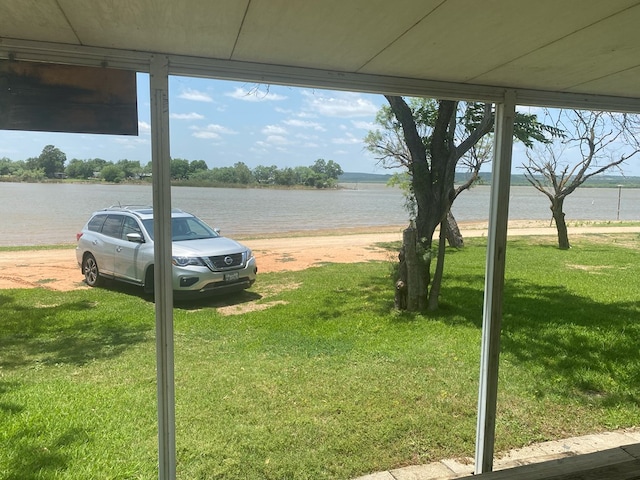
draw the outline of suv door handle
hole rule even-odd
[[[121,246],[118,246],[116,249],[117,252],[121,252],[122,248]]]

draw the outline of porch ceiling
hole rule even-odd
[[[311,69],[357,76],[361,74],[398,78],[406,80],[448,82],[462,86],[527,89],[541,92],[640,98],[640,0],[543,0],[525,2],[509,0],[332,0],[312,1],[270,0],[104,0],[95,3],[84,0],[3,0],[0,4],[0,58],[21,58],[20,50],[13,47],[15,40],[140,52],[152,52],[233,63]]]

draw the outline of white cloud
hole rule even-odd
[[[256,146],[257,145],[262,148],[258,148],[254,147],[249,148],[249,151],[253,153],[260,154],[264,154],[268,153],[268,149],[264,148],[264,142],[256,142]]]
[[[197,90],[188,88],[183,91],[178,96],[178,98],[194,101],[203,102],[211,102],[213,101],[212,97],[208,94]]]
[[[203,139],[219,139],[223,135],[235,134],[238,133],[226,127],[220,125],[214,124],[210,124],[203,128],[194,126],[190,127],[194,132],[192,136]]]
[[[262,129],[262,133],[266,135],[282,135],[287,134],[287,130],[284,128],[280,126],[274,125],[267,125]]]
[[[379,128],[375,123],[366,121],[351,121],[352,125],[356,128],[369,131],[373,130],[377,130]]]
[[[355,144],[362,143],[361,139],[356,137],[352,134],[348,132],[347,132],[344,137],[333,138],[331,141],[333,144],[346,145],[350,145]]]
[[[347,118],[366,116],[374,116],[379,109],[374,103],[367,99],[363,98],[361,94],[348,92],[338,92],[333,96],[329,96],[308,91],[303,91],[302,94],[309,109],[323,116]]]
[[[126,149],[132,149],[137,147],[143,145],[149,144],[149,140],[145,138],[125,136],[119,136],[114,138],[114,142],[120,146]]]
[[[188,113],[184,113],[180,114],[178,113],[174,113],[170,114],[170,118],[178,120],[200,120],[205,118],[204,116],[195,112],[192,112]]]
[[[268,135],[265,141],[267,144],[274,145],[287,145],[291,142],[285,137],[280,135]]]
[[[257,88],[253,89],[248,89],[241,87],[236,87],[233,91],[225,94],[227,96],[239,100],[253,102],[276,101],[285,100],[287,97],[273,93],[268,90],[264,91]]]
[[[297,138],[303,140],[307,140],[312,141],[319,140],[320,137],[317,135],[310,135],[299,133],[294,136]]]
[[[143,134],[149,134],[151,129],[150,123],[142,121],[138,121],[138,127],[139,133]]]
[[[215,132],[203,131],[197,131],[192,134],[193,137],[203,139],[217,139],[221,138],[221,135]]]
[[[289,126],[303,128],[313,129],[319,131],[326,131],[326,129],[320,124],[316,122],[307,121],[295,119],[291,119],[283,122],[285,124]]]

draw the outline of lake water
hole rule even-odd
[[[386,226],[397,225],[401,227],[409,223],[400,189],[377,184],[350,184],[339,190],[290,190],[172,187],[172,205],[197,215],[213,226],[219,227],[224,235],[229,236],[310,230]],[[0,183],[0,200],[2,219],[0,226],[0,246],[75,243],[75,236],[93,211],[112,205],[123,204],[151,205],[152,201],[151,185],[50,184]],[[618,216],[618,189],[583,188],[576,191],[565,201],[567,220],[616,220]],[[532,187],[512,187],[509,219],[517,219],[550,220],[549,200]],[[490,187],[478,186],[461,194],[454,204],[453,212],[458,221],[482,221],[488,218]],[[621,189],[619,220],[640,220],[640,189]]]

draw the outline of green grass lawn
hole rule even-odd
[[[431,317],[393,311],[391,265],[383,262],[325,266],[300,272],[263,274],[254,288],[223,309],[215,300],[177,305],[174,312],[178,477],[185,479],[348,479],[364,473],[459,456],[474,456],[480,335],[486,247],[481,239],[470,239],[463,250],[448,252],[440,311]],[[154,306],[135,289],[115,287],[62,293],[43,290],[0,290],[0,479],[147,479],[157,477],[156,399]],[[510,241],[507,262],[496,450],[504,450],[533,442],[640,424],[640,301],[640,237],[636,235],[573,238],[573,249],[559,252],[552,239],[524,238]]]

